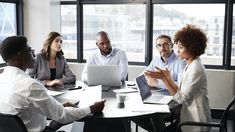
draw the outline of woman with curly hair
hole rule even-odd
[[[207,77],[206,73],[205,68],[201,62],[200,55],[204,54],[205,50],[207,46],[207,38],[204,32],[199,28],[194,25],[187,25],[176,32],[174,42],[178,48],[178,54],[180,58],[184,59],[187,63],[182,74],[182,78],[178,86],[173,81],[170,73],[167,69],[163,70],[158,68],[156,72],[150,71],[145,72],[145,76],[146,75],[153,78],[158,78],[162,79],[167,88],[169,92],[173,97],[173,100],[182,105],[180,116],[180,122],[190,121],[201,122],[206,122],[210,121],[211,117],[208,95],[207,84]],[[203,127],[189,126],[185,126],[181,128],[183,132],[202,132],[209,131],[209,128]]]

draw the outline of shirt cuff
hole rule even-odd
[[[87,115],[91,113],[90,107],[87,107],[83,108],[85,112],[86,115],[87,113]]]
[[[174,99],[177,103],[182,104],[181,100],[180,102],[180,96],[181,98],[180,92],[177,90],[176,94],[173,96],[173,101]]]

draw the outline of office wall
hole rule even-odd
[[[233,70],[217,70],[207,69],[206,72],[207,72],[208,80],[208,93],[210,101],[210,104],[211,108],[216,109],[225,109],[228,104],[230,100],[233,96],[235,93],[235,71]],[[131,80],[132,80],[136,77],[142,73],[145,68],[144,66],[130,66],[128,67],[129,71],[128,79]],[[70,63],[69,65],[71,69],[76,75],[77,79],[79,80],[82,78],[80,78],[84,65],[85,64],[74,63]]]
[[[23,0],[24,22],[24,34],[28,39],[29,45],[33,47],[34,48],[36,52],[38,52],[42,49],[43,43],[47,36],[49,32],[54,31],[60,32],[60,0]]]

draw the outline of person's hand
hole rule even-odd
[[[153,78],[158,79],[162,79],[164,76],[162,72],[158,70],[156,71],[152,71],[146,70],[145,69],[144,74],[146,77],[147,78]]]
[[[148,77],[147,80],[147,84],[152,87],[156,87],[157,86],[157,82],[158,82],[156,78],[152,78]]]
[[[49,86],[59,86],[57,85],[62,86],[63,86],[63,82],[61,80],[57,79],[51,81],[47,81],[46,85]]]
[[[168,69],[164,70],[161,69],[157,67],[154,68],[158,69],[156,70],[162,74],[162,78],[160,78],[164,81],[163,82],[167,81],[172,80],[171,74],[169,70]]]
[[[103,101],[96,102],[92,105],[90,107],[91,113],[98,113],[102,112],[103,109],[105,105],[105,101],[107,100],[101,100]]]
[[[73,104],[69,102],[65,103],[62,105],[65,107],[72,107],[77,108],[79,107],[75,104]]]
[[[148,76],[145,76],[145,78],[147,82],[148,85],[152,87],[156,87],[158,82],[157,78],[152,78]]]

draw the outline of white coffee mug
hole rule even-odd
[[[124,103],[128,98],[129,97],[125,94],[116,94],[116,96],[118,103]]]

